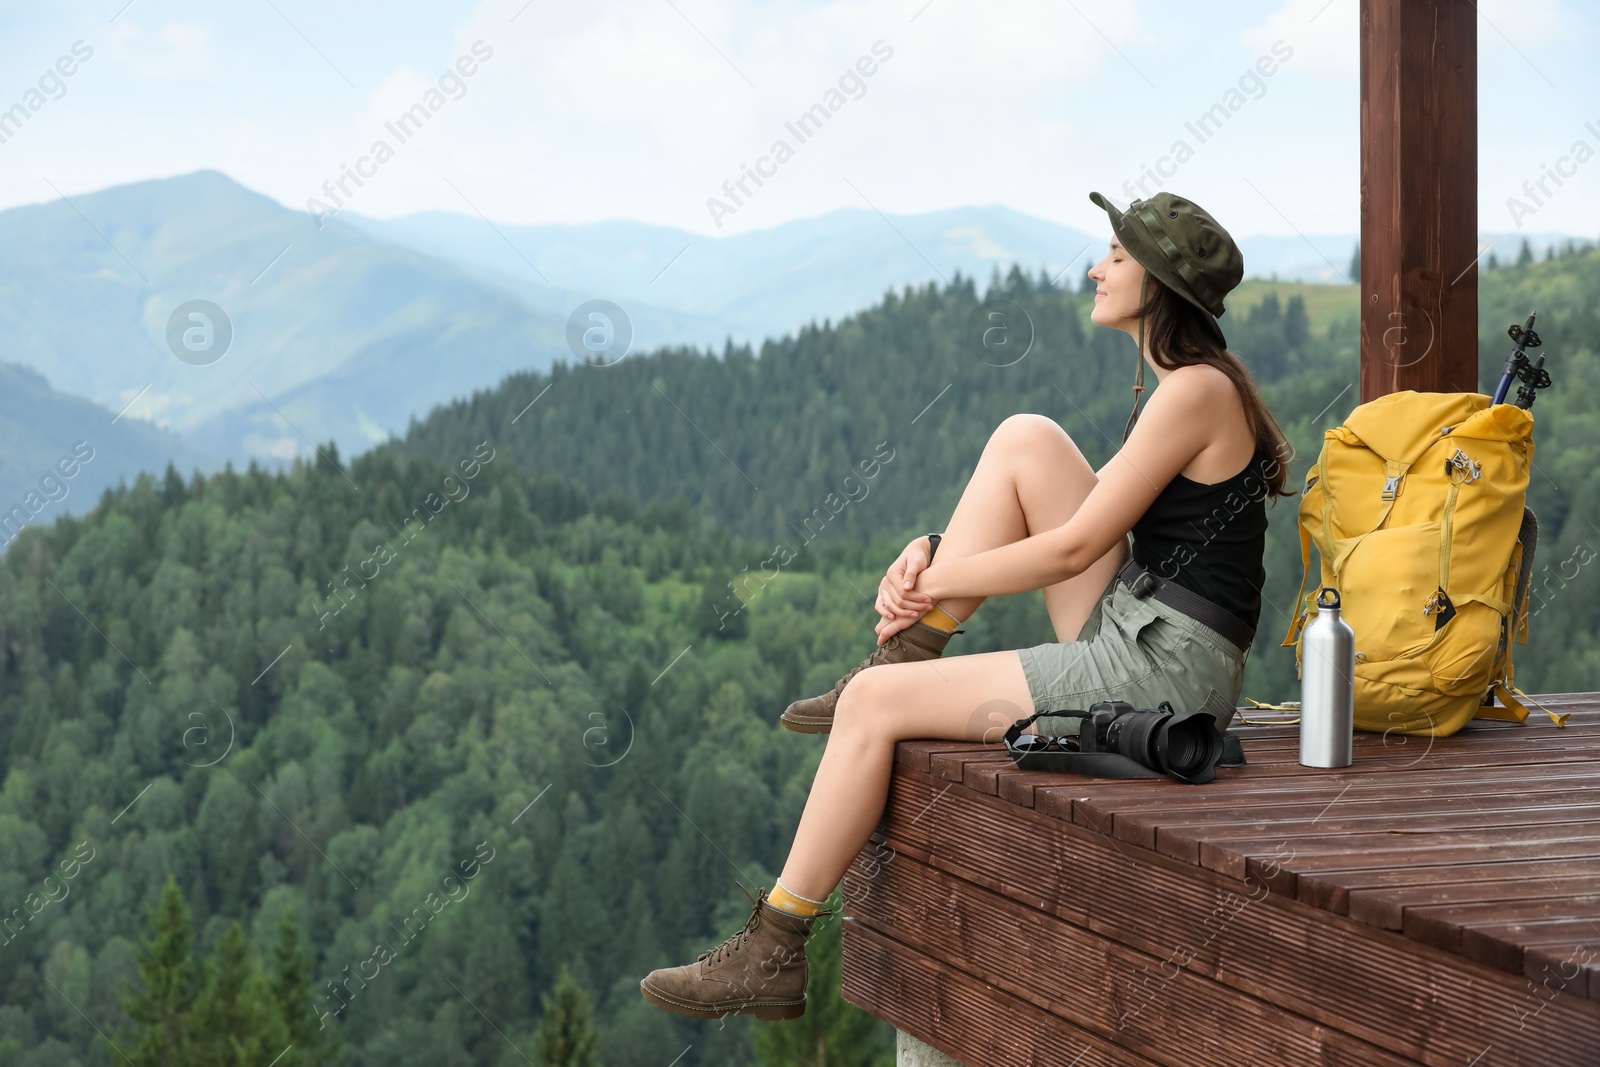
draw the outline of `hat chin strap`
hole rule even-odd
[[[1133,388],[1134,400],[1133,408],[1127,421],[1122,439],[1125,444],[1138,416],[1140,402],[1142,398],[1145,363],[1143,345],[1146,316],[1141,314],[1139,322],[1137,365]],[[1141,283],[1141,295],[1139,309],[1142,313],[1145,305],[1145,297],[1149,279],[1149,274],[1147,270]]]

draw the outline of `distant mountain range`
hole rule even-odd
[[[0,213],[0,329],[9,342],[0,357],[36,369],[58,390],[94,401],[114,413],[167,426],[216,459],[288,458],[330,438],[353,451],[405,428],[408,418],[475,386],[491,384],[513,370],[548,364],[562,346],[562,321],[441,261],[333,221],[320,231],[307,215],[283,207],[214,171],[145,182]],[[232,344],[219,360],[183,360],[168,347],[169,320],[183,303],[200,298],[215,303],[232,326]]]
[[[213,464],[177,436],[147,423],[109,412],[89,401],[53,390],[40,373],[14,364],[0,363],[0,549],[9,544],[25,525],[52,524],[59,515],[81,514],[93,506],[103,491],[141,470],[161,472],[169,461],[186,474],[196,468],[209,469]]]
[[[433,212],[380,221],[342,213],[319,227],[313,219],[209,170],[0,211],[0,363],[11,364],[12,414],[0,414],[0,503],[23,491],[40,456],[84,435],[77,427],[104,419],[106,440],[117,444],[94,473],[112,478],[176,462],[213,470],[227,460],[282,462],[333,439],[346,456],[405,431],[411,419],[516,373],[579,360],[568,342],[568,320],[583,302],[598,298],[619,304],[633,327],[632,353],[672,346],[708,348],[793,334],[808,322],[842,318],[872,305],[889,290],[967,275],[982,287],[1014,265],[1076,288],[1105,239],[995,205],[891,217],[853,208],[723,239],[631,222],[526,226],[495,224],[474,215]],[[1341,282],[1355,243],[1353,235],[1243,238],[1249,276]],[[201,299],[221,308],[222,322],[188,318],[186,305]],[[217,346],[231,328],[229,346],[178,356],[185,330],[201,345]],[[1492,238],[1503,259],[1514,255],[1519,236]],[[1537,252],[1560,235],[1529,236]]]
[[[884,218],[868,210],[846,209],[756,232],[718,238],[632,222],[492,227],[477,217],[441,212],[420,213],[387,220],[340,215],[371,236],[450,261],[482,280],[524,296],[555,285],[611,300],[625,307],[663,304],[680,315],[671,332],[650,321],[639,332],[647,344],[686,343],[720,347],[724,336],[756,343],[792,332],[805,323],[839,318],[863,310],[887,290],[947,280],[957,271],[986,287],[994,271],[1007,272],[1014,263],[1033,276],[1043,269],[1060,285],[1077,288],[1088,268],[1105,253],[1104,238],[996,205]],[[1247,278],[1322,284],[1349,284],[1355,234],[1240,237]],[[1514,259],[1524,238],[1539,258],[1566,234],[1481,234],[1479,239],[1503,262]],[[681,318],[691,312],[715,332],[699,333]]]

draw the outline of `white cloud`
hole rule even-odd
[[[1488,44],[1491,48],[1509,43],[1516,49],[1525,52],[1537,63],[1537,58],[1528,49],[1559,44],[1574,28],[1577,13],[1565,10],[1561,0],[1476,0],[1476,7],[1479,13],[1478,32],[1481,47]],[[1480,62],[1489,58],[1480,51]]]
[[[642,217],[700,230],[709,228],[705,200],[787,134],[784,125],[818,101],[878,41],[894,52],[813,142],[797,147],[797,158],[727,232],[862,204],[841,178],[853,174],[907,211],[905,175],[890,183],[872,174],[907,166],[988,180],[1020,166],[1039,176],[1047,169],[1046,146],[1083,141],[1099,119],[1071,102],[1101,84],[1111,93],[1143,80],[1136,67],[1154,68],[1160,58],[1141,53],[1139,5],[1109,0],[1064,5],[1046,0],[1016,0],[979,10],[948,0],[935,0],[920,12],[904,0],[756,5],[720,0],[689,0],[610,7],[531,8],[510,23],[523,0],[486,0],[455,33],[452,56],[481,38],[497,50],[446,124],[430,130],[427,144],[386,172],[383,188],[364,193],[362,211],[389,214],[396,199],[439,194],[438,172],[452,161],[470,159],[482,210],[499,219]],[[365,128],[351,129],[343,152],[367,144],[375,126],[413,99],[420,82],[408,68],[393,72],[372,96]],[[447,187],[439,205],[460,209]],[[934,188],[921,177],[912,196]]]
[[[182,80],[212,77],[217,72],[210,29],[203,27],[170,22],[154,33],[141,30],[134,20],[125,16],[114,26],[109,46],[110,53],[132,73],[142,78],[157,80]]]
[[[1357,1],[1265,0],[1206,9],[1181,0],[990,0],[678,0],[619,0],[603,5],[532,3],[516,0],[399,1],[393,19],[374,21],[352,7],[296,0],[284,9],[316,42],[306,43],[269,6],[163,0],[159,18],[137,3],[112,24],[58,13],[0,38],[0,66],[32,71],[80,35],[97,49],[67,96],[0,149],[0,206],[53,198],[41,174],[69,194],[212,166],[296,209],[357,159],[479,38],[496,54],[350,201],[351,210],[381,217],[426,210],[470,211],[444,177],[494,220],[516,222],[630,219],[724,235],[871,203],[889,214],[995,202],[1102,235],[1105,217],[1085,199],[1090,188],[1127,200],[1122,184],[1190,134],[1184,124],[1225,94],[1279,38],[1295,50],[1259,100],[1253,98],[1165,184],[1197,199],[1239,235],[1300,229],[1354,230],[1359,202]],[[1505,159],[1556,159],[1596,116],[1595,16],[1582,5],[1545,0],[1478,0],[1480,161],[1486,217],[1527,174]],[[895,53],[720,231],[711,223],[705,200],[757,159],[879,39]],[[1571,194],[1551,202],[1538,221],[1572,233],[1597,233],[1595,201]],[[1304,203],[1317,203],[1322,218],[1305,219]]]
[[[1279,37],[1294,46],[1296,67],[1332,79],[1350,80],[1359,78],[1359,0],[1287,0],[1261,24],[1245,31],[1240,38],[1248,47],[1264,50]],[[1574,27],[1574,14],[1563,11],[1561,0],[1475,0],[1480,64],[1515,60],[1522,63],[1517,53],[1537,63],[1531,49],[1557,44]]]
[[[1352,81],[1359,76],[1359,0],[1288,0],[1261,25],[1245,30],[1239,39],[1252,50],[1266,53],[1274,41],[1281,39],[1294,49],[1293,65],[1296,71],[1342,81]]]

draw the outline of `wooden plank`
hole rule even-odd
[[[1581,998],[1587,993],[1589,998],[1600,1001],[1600,943],[1587,938],[1574,946],[1570,942],[1546,943],[1536,940],[1524,945],[1524,972],[1534,999],[1541,1004],[1564,994]]]
[[[1382,755],[1362,756],[1353,752],[1352,765],[1342,768],[1311,768],[1300,765],[1297,758],[1272,761],[1255,758],[1246,750],[1246,766],[1238,768],[1218,768],[1218,778],[1238,779],[1255,776],[1272,777],[1287,775],[1321,778],[1348,778],[1355,775],[1385,775],[1408,774],[1420,770],[1530,766],[1591,762],[1600,754],[1586,739],[1577,743],[1569,736],[1530,738],[1516,746],[1436,743],[1433,747]]]
[[[1600,855],[1600,821],[1568,821],[1547,825],[1510,826],[1504,832],[1495,827],[1435,831],[1425,835],[1393,834],[1381,831],[1321,835],[1264,833],[1253,837],[1225,838],[1201,843],[1199,864],[1235,878],[1244,878],[1247,859],[1274,851],[1281,842],[1292,842],[1296,855],[1295,870],[1301,859],[1320,861],[1325,867],[1396,866],[1398,861],[1419,865],[1454,862],[1475,856],[1486,859],[1485,852],[1508,852],[1530,858],[1551,853],[1535,853],[1534,848],[1543,844],[1570,843],[1570,851],[1554,853],[1565,856]]]
[[[963,784],[975,791],[997,796],[1001,776],[1020,774],[1008,757],[1006,760],[987,763],[968,763],[964,769]],[[1031,806],[1031,790],[1028,804],[1023,806]]]
[[[1353,732],[1354,745],[1373,751],[1386,746],[1398,748],[1487,743],[1494,744],[1542,735],[1557,736],[1579,729],[1592,728],[1600,723],[1600,705],[1552,702],[1542,697],[1538,700],[1550,711],[1569,715],[1567,723],[1560,727],[1543,711],[1530,706],[1529,718],[1523,723],[1484,719],[1471,721],[1454,735],[1433,737],[1359,730]],[[1293,756],[1297,754],[1300,726],[1295,724],[1264,727],[1234,725],[1228,730],[1241,739],[1248,753],[1255,750]]]
[[[1218,779],[1201,787],[1190,787],[1160,779],[1122,780],[1078,777],[1079,786],[1093,785],[1092,791],[1080,788],[1078,793],[1103,801],[1169,799],[1178,803],[1200,802],[1209,797],[1247,798],[1274,795],[1291,796],[1303,792],[1333,796],[1346,789],[1355,789],[1369,796],[1407,795],[1420,788],[1534,781],[1547,777],[1577,783],[1600,781],[1600,750],[1582,758],[1551,765],[1541,760],[1490,767],[1409,767],[1399,774],[1368,773],[1369,768],[1360,766],[1339,769],[1265,768],[1253,764],[1242,768],[1218,768]],[[1151,785],[1162,787],[1159,794],[1151,792]]]
[[[894,857],[907,856],[1128,947],[1166,959],[1181,940],[1193,951],[1184,968],[1250,995],[1268,994],[1278,1006],[1420,1062],[1467,1065],[1491,1042],[1496,1046],[1473,1067],[1582,1062],[1581,1050],[1600,1046],[1600,1004],[1563,996],[1519,1030],[1516,1010],[1526,996],[1526,980],[1265,892],[1259,882],[1239,883],[949,783],[897,768],[885,815],[886,839]],[[1344,974],[1371,999],[1353,1019],[1328,991],[1325,975]],[[937,835],[909,820],[946,789]],[[1242,907],[1224,909],[1225,925],[1214,937],[1219,906],[1230,894]],[[1426,1011],[1417,1010],[1417,990],[1427,990]],[[1497,1039],[1515,1031],[1514,1045]],[[895,857],[877,869],[892,869]]]
[[[937,777],[952,781],[963,781],[966,767],[971,764],[1001,764],[1012,767],[1012,761],[1004,749],[991,746],[984,746],[966,750],[952,750],[931,752],[929,770]]]
[[[1098,781],[1090,792],[1080,783],[1070,787],[1039,786],[1030,805],[1047,814],[1083,825],[1111,827],[1125,815],[1128,827],[1146,826],[1141,843],[1153,843],[1155,825],[1169,825],[1162,813],[1170,814],[1170,825],[1178,826],[1237,813],[1248,819],[1263,808],[1316,817],[1331,810],[1337,801],[1339,812],[1362,810],[1357,805],[1367,804],[1373,807],[1425,801],[1442,810],[1461,810],[1509,796],[1558,796],[1583,792],[1600,780],[1600,776],[1559,777],[1552,772],[1527,778],[1482,780],[1444,785],[1416,784],[1400,796],[1382,796],[1372,788],[1354,786],[1249,790],[1218,790],[1203,797],[1176,795],[1168,791],[1108,795]]]
[[[1454,779],[1421,778],[1404,790],[1393,790],[1359,780],[1345,783],[1312,783],[1281,779],[1229,785],[1214,783],[1186,794],[1147,785],[1143,792],[1107,789],[1109,782],[1083,780],[1070,786],[1039,786],[1030,806],[1057,817],[1087,825],[1083,816],[1092,816],[1095,825],[1110,825],[1125,812],[1133,819],[1170,813],[1175,826],[1194,814],[1203,818],[1219,812],[1252,816],[1254,809],[1299,808],[1300,813],[1327,811],[1337,801],[1341,811],[1363,802],[1376,805],[1431,800],[1442,810],[1464,809],[1484,798],[1600,790],[1600,764],[1586,765],[1582,774],[1568,775],[1555,771]]]
[[[1457,756],[1495,750],[1522,757],[1511,762],[1535,763],[1541,750],[1583,747],[1593,759],[1596,749],[1592,736],[1597,725],[1574,720],[1565,728],[1538,725],[1466,732],[1447,738],[1405,737],[1402,743],[1372,734],[1358,732],[1354,735],[1352,747],[1352,767],[1371,766],[1378,769],[1401,769],[1420,763],[1448,762]],[[1299,763],[1298,739],[1253,739],[1246,735],[1241,743],[1248,767],[1273,767],[1286,766],[1307,772],[1352,769],[1306,767]]]
[[[1467,863],[1432,865],[1426,868],[1402,865],[1379,868],[1360,867],[1352,868],[1312,869],[1304,863],[1298,869],[1298,898],[1304,903],[1338,914],[1346,914],[1353,905],[1353,896],[1362,893],[1380,894],[1391,887],[1421,884],[1434,885],[1440,880],[1487,881],[1515,878],[1530,880],[1591,875],[1600,862],[1596,857],[1566,857],[1529,861],[1519,856],[1503,856],[1492,863],[1478,857]]]
[[[841,988],[843,998],[970,1067],[1161,1067],[1157,1063],[1107,1042],[963,972],[944,969],[921,954],[856,922],[845,922]]]
[[[1161,1064],[1190,1067],[1269,1063],[1283,1067],[1316,1067],[1333,1062],[1395,1067],[1411,1062],[1373,1044],[1272,1005],[1270,989],[1254,995],[1228,987],[1182,967],[1170,948],[1162,955],[1141,952],[913,861],[885,867],[878,888],[850,913],[854,922],[933,960],[942,976],[962,973],[1029,1004],[1053,1017],[1045,1032],[1085,1031]],[[1227,951],[1254,951],[1234,942]]]
[[[1509,801],[1526,798],[1530,804],[1542,804],[1558,798],[1563,803],[1593,803],[1600,800],[1600,774],[1561,778],[1531,772],[1524,778],[1467,781],[1457,785],[1416,786],[1391,795],[1377,795],[1371,790],[1353,788],[1331,792],[1326,788],[1245,790],[1231,793],[1224,799],[1212,793],[1202,797],[1143,797],[1131,795],[1108,798],[1099,795],[1077,799],[1103,818],[1110,815],[1115,821],[1167,815],[1158,822],[1165,827],[1237,821],[1265,813],[1282,812],[1286,818],[1319,817],[1337,800],[1339,812],[1346,815],[1372,814],[1390,810],[1411,813],[1501,809]]]
[[[1600,839],[1562,835],[1562,831],[1552,830],[1548,838],[1536,841],[1525,835],[1515,842],[1489,834],[1462,834],[1450,845],[1379,849],[1369,841],[1364,847],[1372,850],[1361,854],[1356,843],[1332,841],[1319,848],[1314,844],[1303,851],[1280,837],[1233,843],[1226,849],[1202,849],[1202,865],[1241,878],[1248,873],[1267,878],[1266,866],[1275,862],[1279,870],[1268,879],[1275,891],[1298,897],[1297,879],[1309,871],[1334,868],[1347,869],[1358,864],[1375,868],[1453,864],[1484,858],[1485,848],[1509,861],[1600,856]],[[1292,867],[1286,867],[1285,848],[1292,853]],[[1350,835],[1370,838],[1376,835]]]
[[[928,771],[931,754],[970,746],[972,742],[958,742],[920,739],[918,740],[904,740],[897,743],[895,749],[895,760],[897,765],[905,766],[922,771]]]
[[[1580,894],[1600,886],[1600,857],[1588,861],[1585,873],[1564,877],[1530,878],[1519,868],[1504,864],[1497,878],[1490,880],[1463,880],[1448,867],[1426,868],[1412,872],[1425,881],[1351,894],[1347,913],[1351,919],[1384,929],[1401,930],[1406,909],[1435,905],[1511,901]]]
[[[1126,820],[1113,824],[1113,834],[1124,840],[1155,838],[1154,845],[1159,852],[1190,862],[1198,862],[1203,848],[1225,850],[1230,843],[1270,838],[1311,844],[1322,838],[1362,836],[1375,843],[1410,836],[1421,849],[1452,840],[1455,834],[1475,829],[1497,831],[1493,840],[1511,845],[1525,829],[1558,826],[1570,832],[1600,839],[1600,806],[1529,807],[1521,806],[1490,812],[1434,812],[1349,818],[1261,820],[1173,826],[1166,823],[1129,824]],[[1598,816],[1582,820],[1583,815]]]
[[[1407,908],[1404,915],[1403,932],[1412,939],[1450,952],[1462,952],[1463,939],[1467,930],[1480,926],[1497,928],[1528,923],[1542,923],[1554,920],[1583,921],[1578,928],[1592,938],[1600,938],[1600,896],[1595,895],[1596,883],[1588,885],[1589,892],[1570,895],[1547,895],[1539,892],[1538,898],[1471,903],[1455,903]],[[1515,971],[1521,974],[1525,968],[1519,955]]]
[[[1068,800],[1081,797],[1110,802],[1123,798],[1142,800],[1171,798],[1175,804],[1205,803],[1207,798],[1261,796],[1273,792],[1323,791],[1331,799],[1347,789],[1357,789],[1371,799],[1385,795],[1406,796],[1412,787],[1453,783],[1465,784],[1545,776],[1600,783],[1600,750],[1588,751],[1569,745],[1522,758],[1502,751],[1473,752],[1447,762],[1430,760],[1415,765],[1403,764],[1381,768],[1370,763],[1335,769],[1304,768],[1293,762],[1277,766],[1248,765],[1240,768],[1218,768],[1215,781],[1196,786],[1166,778],[1118,780],[1072,775],[1069,782],[1038,786],[1053,793],[1066,790]],[[1035,796],[1032,807],[1047,803],[1042,797]],[[1047,810],[1062,811],[1060,803],[1047,805]]]
[[[1462,952],[1469,958],[1497,968],[1521,974],[1525,973],[1524,946],[1531,942],[1547,945],[1564,943],[1573,946],[1592,944],[1596,937],[1594,920],[1586,918],[1563,918],[1557,919],[1471,925],[1464,928],[1461,941]]]
[[[1429,795],[1383,800],[1350,800],[1351,793],[1330,799],[1322,795],[1308,803],[1262,804],[1231,804],[1200,808],[1126,810],[1122,805],[1111,806],[1113,835],[1146,847],[1155,847],[1158,830],[1163,839],[1196,841],[1216,835],[1236,834],[1246,827],[1268,825],[1282,829],[1314,827],[1321,831],[1387,828],[1425,829],[1453,825],[1496,825],[1528,819],[1535,822],[1562,817],[1558,813],[1588,813],[1600,811],[1600,788],[1576,791],[1558,788],[1543,793],[1503,792],[1472,795]],[[1106,814],[1105,806],[1090,804],[1085,807]]]

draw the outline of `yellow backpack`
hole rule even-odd
[[[1342,616],[1355,632],[1354,714],[1356,730],[1424,736],[1450,736],[1475,717],[1524,722],[1529,711],[1514,695],[1512,645],[1527,642],[1527,598],[1538,525],[1524,503],[1533,448],[1531,412],[1481,394],[1400,391],[1357,406],[1340,427],[1328,430],[1317,462],[1308,472],[1298,514],[1303,568],[1308,573],[1310,544],[1318,545],[1322,585],[1339,589]],[[1301,665],[1300,630],[1315,610],[1315,592],[1306,595],[1303,572],[1300,606],[1282,645],[1295,645],[1297,675]],[[1561,726],[1568,717],[1546,711]]]

